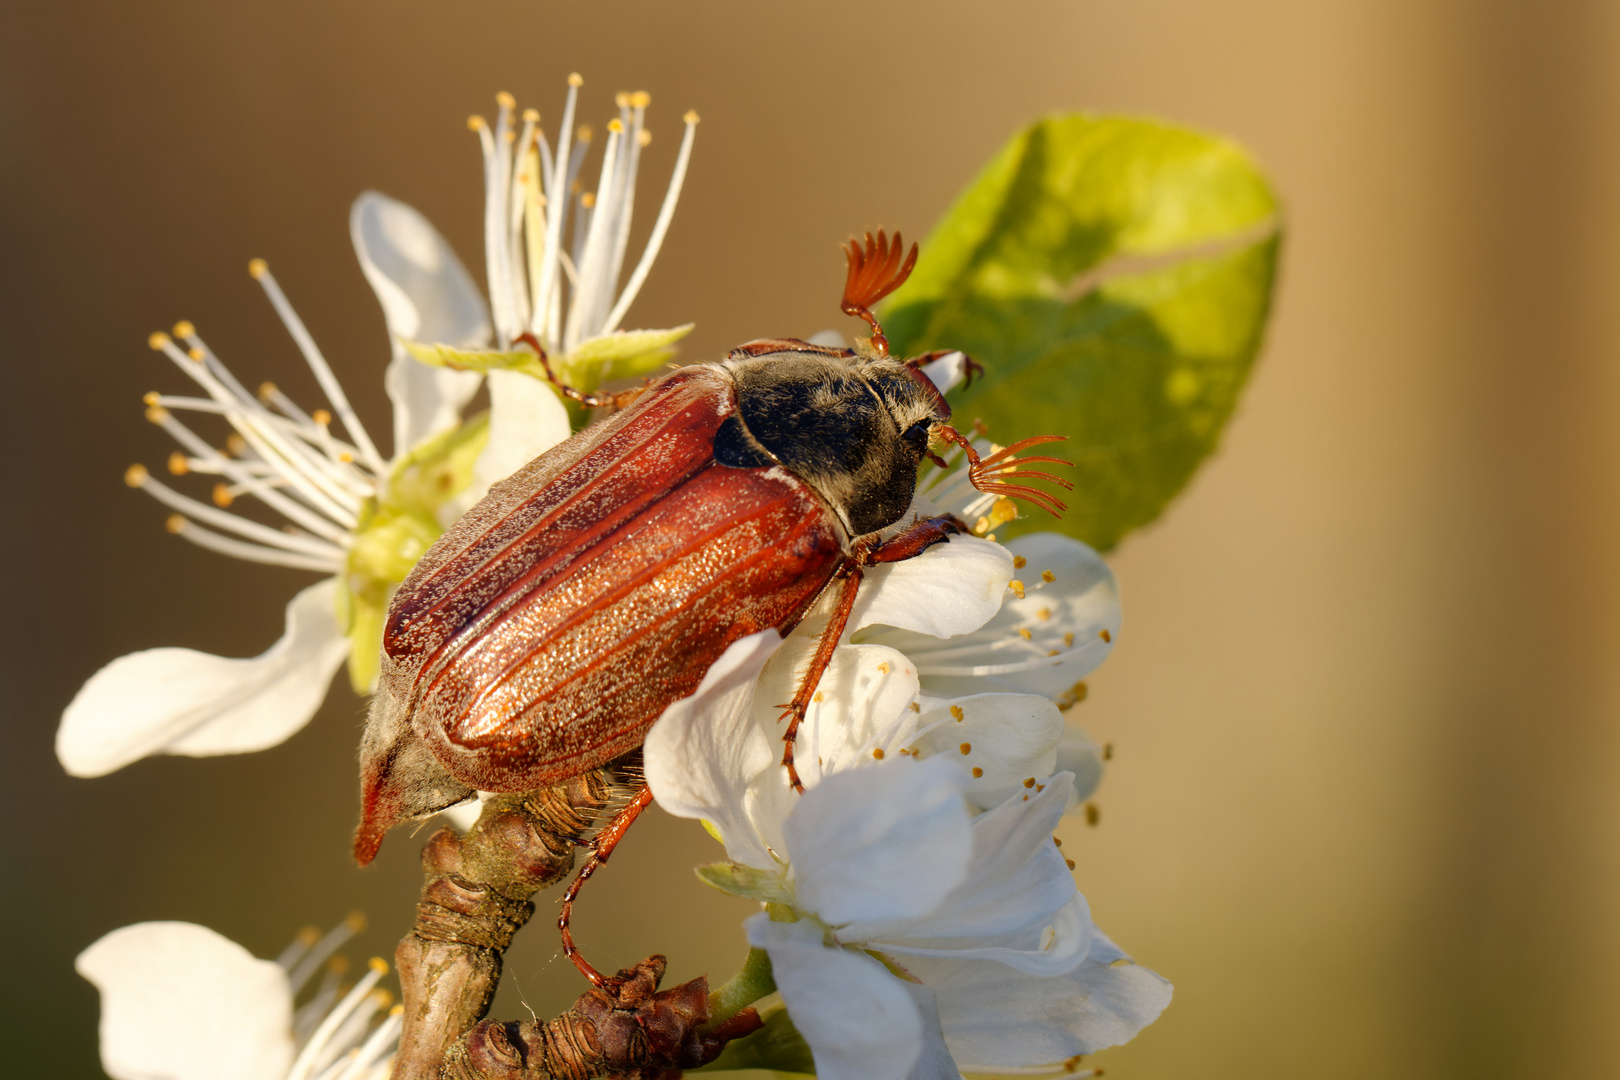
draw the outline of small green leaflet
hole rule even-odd
[[[732,862],[717,862],[697,867],[695,872],[701,881],[720,891],[766,903],[788,904],[794,899],[791,891],[779,873],[763,870]]]
[[[986,376],[952,398],[959,428],[983,418],[993,439],[1004,444],[1032,434],[1063,433],[1069,441],[1036,450],[1072,461],[1074,469],[1053,469],[1075,482],[1075,492],[1060,494],[1070,508],[1058,524],[1031,507],[1001,535],[1056,527],[1104,551],[1159,514],[1216,446],[1259,350],[1272,296],[1281,234],[1277,197],[1253,160],[1229,141],[1152,121],[1087,115],[1046,117],[1018,134],[965,190],[923,244],[915,273],[886,303],[881,318],[897,356],[950,347],[964,350],[984,364]]]

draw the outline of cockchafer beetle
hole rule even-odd
[[[866,566],[911,558],[967,527],[950,516],[918,520],[894,530],[910,508],[919,467],[934,438],[962,446],[977,490],[1026,499],[1056,514],[1064,507],[1054,496],[1006,477],[1069,483],[1026,466],[1059,459],[1016,455],[1059,436],[1033,436],[981,460],[967,439],[947,424],[950,407],[920,367],[945,353],[895,360],[871,307],[908,278],[918,253],[881,233],[846,245],[848,270],[841,308],[871,325],[872,335],[858,350],[822,347],[794,339],[757,340],[736,348],[721,362],[686,366],[636,390],[596,397],[553,382],[560,392],[588,406],[616,409],[497,485],[436,542],[401,585],[388,609],[379,682],[362,743],[362,820],[354,843],[357,860],[368,864],[393,824],[451,806],[476,791],[529,791],[600,767],[636,749],[667,705],[690,694],[729,644],[769,627],[788,634],[829,590],[837,590],[831,617],[792,701],[783,707],[785,779],[802,791],[792,754],[797,730],[846,624]],[[576,954],[568,928],[571,901],[652,797],[644,786],[601,832],[564,902],[559,922],[567,955],[598,986],[605,979]]]

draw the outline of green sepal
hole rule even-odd
[[[727,861],[721,861],[697,867],[694,872],[703,882],[720,891],[765,903],[780,904],[792,904],[793,892],[778,873]]]
[[[545,376],[544,369],[533,351],[526,349],[507,351],[480,349],[465,349],[441,344],[423,343],[402,339],[402,345],[411,356],[429,366],[484,373],[494,370],[514,370],[523,371],[543,380]]]
[[[592,367],[597,370],[597,381],[645,375],[667,363],[677,353],[673,345],[692,331],[694,322],[668,329],[619,331],[583,341],[563,359],[571,370]]]
[[[480,416],[430,438],[412,448],[396,465],[379,496],[363,503],[347,558],[337,605],[337,617],[351,643],[348,666],[351,683],[358,694],[371,694],[378,676],[383,629],[388,605],[395,589],[446,528],[442,507],[471,483],[473,467],[488,441],[488,417]]]
[[[1228,141],[1149,120],[1063,114],[1041,120],[1018,134],[967,188],[924,242],[915,273],[884,305],[882,321],[895,352],[911,355],[938,348],[962,348],[984,364],[987,375],[951,398],[961,428],[982,417],[999,443],[1048,432],[1069,438],[1035,452],[1074,461],[1074,468],[1053,470],[1076,483],[1073,493],[1057,492],[1070,508],[1059,523],[1030,508],[1001,535],[1055,527],[1106,551],[1133,529],[1155,519],[1215,448],[1259,350],[1271,302],[1281,232],[1277,200],[1266,178],[1244,151]]]
[[[814,1074],[815,1066],[809,1046],[793,1024],[784,1007],[777,1005],[760,1011],[764,1024],[762,1028],[742,1038],[732,1040],[714,1061],[690,1072],[717,1072],[747,1069],[764,1069],[794,1075]]]

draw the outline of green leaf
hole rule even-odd
[[[795,1075],[813,1074],[815,1070],[812,1054],[802,1035],[797,1031],[784,1008],[777,1007],[760,1011],[765,1026],[745,1037],[731,1041],[715,1061],[691,1072],[718,1072],[747,1069],[765,1069]]]
[[[694,872],[703,882],[720,891],[766,903],[790,904],[794,896],[780,874],[732,862],[717,862],[697,867]]]
[[[468,371],[487,372],[491,370],[514,370],[523,371],[541,379],[545,378],[544,370],[534,352],[526,349],[507,351],[480,349],[465,349],[441,344],[423,343],[402,339],[401,343],[409,354],[426,365]]]
[[[952,398],[960,428],[980,417],[1000,444],[1035,434],[1064,434],[1069,441],[1035,450],[1072,461],[1075,468],[1054,470],[1075,482],[1074,493],[1059,493],[1069,508],[1058,527],[1104,551],[1159,514],[1216,446],[1257,355],[1271,301],[1281,234],[1277,200],[1266,178],[1242,149],[1222,139],[1147,120],[1066,114],[1043,119],[1017,135],[970,185],[925,241],[914,275],[885,305],[882,321],[896,353],[915,354],[935,348],[962,348],[984,364],[986,376]],[[1002,537],[1053,525],[1042,511],[1026,507],[1023,518],[1000,531]]]

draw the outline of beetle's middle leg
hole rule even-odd
[[[857,544],[845,564],[838,601],[792,701],[783,707],[788,724],[783,733],[784,750],[782,762],[792,789],[802,794],[805,788],[794,764],[794,750],[798,729],[807,712],[821,678],[830,662],[852,611],[865,566],[900,561],[918,556],[934,544],[946,541],[951,534],[967,531],[966,526],[952,515],[917,520],[910,527],[882,542]]]
[[[638,817],[654,801],[649,787],[644,782],[634,798],[615,815],[597,836],[590,855],[564,895],[557,923],[561,938],[564,953],[584,976],[599,988],[607,987],[612,980],[598,971],[580,955],[573,939],[570,926],[573,905],[584,884],[601,865],[605,864],[618,844]]]
[[[643,380],[643,386],[608,394],[588,394],[560,381],[551,367],[548,354],[533,334],[525,332],[515,340],[529,345],[537,355],[547,380],[558,392],[588,408],[607,407],[615,411],[625,408],[641,395],[650,384],[650,380]]]

